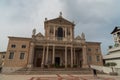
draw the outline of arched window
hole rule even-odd
[[[62,40],[63,36],[63,31],[64,33],[63,28],[59,27],[57,31],[58,31],[57,34],[58,39],[61,40]]]

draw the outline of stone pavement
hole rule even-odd
[[[10,75],[0,74],[0,80],[120,80],[120,76],[116,76],[104,75],[99,75],[96,77],[95,77],[92,75],[77,75],[67,74],[63,74],[49,75]]]

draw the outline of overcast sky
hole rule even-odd
[[[120,24],[120,0],[0,0],[0,42],[1,46],[0,47],[0,51],[6,51],[8,42],[8,36],[25,37],[31,37],[32,32],[33,28],[36,28],[38,33],[39,32],[40,32],[44,34],[44,21],[46,17],[49,19],[55,18],[59,16],[59,12],[61,12],[62,10],[63,16],[63,17],[71,21],[74,21],[76,25],[75,28],[75,36],[79,35],[83,32],[84,32],[86,36],[86,40],[89,41],[101,42],[102,43],[101,45],[103,54],[106,54],[109,45],[113,44],[113,39],[111,33],[115,26],[119,26]]]

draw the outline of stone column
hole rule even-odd
[[[53,46],[53,53],[52,60],[52,64],[55,64],[55,46]]]
[[[73,47],[71,47],[71,69],[73,66]]]
[[[76,66],[76,58],[75,47],[74,50],[74,63]]]
[[[46,65],[48,65],[48,56],[49,46],[47,46],[46,58]]]
[[[43,46],[43,52],[42,59],[41,68],[44,68],[44,63],[45,51],[45,46]]]
[[[67,68],[67,47],[65,45],[65,68]]]
[[[34,55],[34,46],[35,46],[33,42],[31,42],[30,45],[30,50],[29,55],[29,59],[27,67],[29,68],[33,67],[33,63]]]
[[[83,53],[83,62],[82,67],[84,68],[88,68],[87,60],[87,56],[86,49],[87,51],[85,44],[82,49]]]

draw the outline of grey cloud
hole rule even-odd
[[[47,0],[0,0],[0,17],[1,15],[0,22],[0,26],[4,26],[2,27],[0,27],[0,32],[2,32],[2,34],[0,34],[0,38],[2,38],[2,41],[0,41],[1,44],[5,44],[0,50],[5,50],[5,47],[7,47],[7,40],[8,42],[7,36],[11,36],[9,35],[16,36],[30,37],[31,36],[31,32],[33,28],[36,28],[39,33],[39,31],[43,33],[44,33],[44,29],[43,24],[45,16],[46,17],[50,18],[54,18],[59,15],[59,12],[62,11],[63,13],[63,17],[64,17],[71,21],[74,21],[76,25],[75,28],[75,34],[76,36],[84,32],[88,41],[97,41],[102,42],[102,45],[103,53],[106,53],[107,49],[107,46],[112,43],[112,37],[110,33],[114,28],[114,26],[119,25],[120,25],[120,9],[119,11],[120,5],[119,6],[120,1],[118,0],[51,0],[53,1]]]
[[[31,37],[31,32],[33,28],[36,28],[37,30],[37,32],[41,32],[44,33],[44,27],[43,25],[44,19],[47,15],[47,17],[52,16],[56,17],[55,14],[58,14],[59,10],[61,11],[60,5],[58,0],[51,0],[53,1],[45,0],[0,0],[0,33],[1,31],[0,38],[1,38],[0,43],[2,46],[0,47],[0,51],[5,51],[7,48],[8,38],[6,37],[10,36],[25,37]]]
[[[102,49],[104,54],[107,53],[107,49],[108,45],[112,45],[107,43],[113,43],[111,34],[109,33],[114,29],[115,25],[120,25],[120,17],[119,13],[120,15],[120,9],[119,11],[120,5],[119,6],[120,1],[118,0],[63,0],[61,1],[64,5],[64,9],[66,13],[70,19],[75,20],[76,25],[75,32],[76,35],[81,34],[79,33],[84,32],[86,35],[87,40],[92,41],[97,41],[102,42]]]

